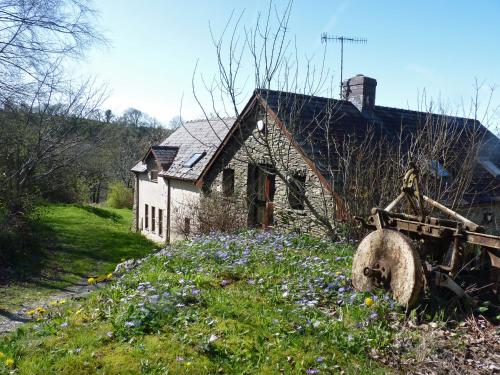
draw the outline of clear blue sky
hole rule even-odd
[[[314,61],[320,62],[324,47],[320,43],[321,32],[367,37],[367,45],[347,45],[345,49],[344,78],[360,73],[378,79],[376,103],[380,105],[416,109],[418,94],[425,89],[428,97],[439,98],[453,109],[463,101],[469,101],[474,92],[473,86],[476,78],[487,85],[500,84],[500,1],[492,0],[401,1],[345,0],[313,1],[295,0],[289,26],[291,37],[296,37],[298,53],[302,56],[315,56]],[[199,117],[202,113],[194,101],[191,92],[191,81],[195,64],[199,60],[199,70],[207,79],[215,73],[215,55],[208,29],[209,21],[216,31],[220,31],[233,10],[238,13],[245,9],[243,24],[252,26],[258,11],[267,9],[268,0],[173,1],[169,0],[99,0],[94,4],[100,13],[100,25],[110,41],[110,47],[91,50],[81,69],[81,73],[94,75],[109,86],[110,95],[104,106],[118,113],[128,107],[135,107],[166,123],[179,112],[181,99],[184,95],[182,113],[185,119]],[[326,62],[338,78],[340,49],[339,44],[331,44],[327,46]],[[499,104],[500,92],[496,93],[494,103]],[[286,2],[275,0],[278,7]],[[253,87],[248,86],[244,89],[251,93]],[[483,103],[487,90],[482,90]]]

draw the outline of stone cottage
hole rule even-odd
[[[347,135],[361,138],[374,129],[375,136],[390,138],[402,131],[412,134],[421,118],[430,114],[375,105],[377,83],[375,79],[359,75],[343,82],[344,101],[271,90],[256,90],[238,118],[187,122],[160,145],[152,147],[144,158],[132,170],[136,175],[135,228],[156,240],[168,241],[186,235],[196,224],[196,212],[186,213],[187,201],[198,201],[205,196],[216,192],[227,200],[242,203],[242,214],[248,226],[265,228],[278,226],[301,231],[325,233],[331,230],[332,222],[350,215],[343,197],[336,192],[338,164],[333,147]],[[475,120],[447,116],[460,129],[472,124],[482,132],[486,151],[480,154],[476,163],[474,182],[463,198],[463,206],[476,208],[473,213],[477,222],[495,227],[500,217],[500,140]],[[436,160],[429,160],[436,172],[442,177],[450,173]],[[181,229],[173,227],[174,222],[181,223]]]

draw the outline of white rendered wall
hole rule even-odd
[[[191,228],[195,228],[195,210],[200,200],[201,191],[195,186],[193,182],[177,180],[171,180],[171,231],[170,233],[171,241],[174,241],[187,238],[184,232],[184,229],[185,218],[189,218],[191,223]]]
[[[167,226],[167,213],[168,191],[168,185],[166,180],[160,177],[157,182],[150,181],[148,174],[144,173],[139,175],[138,220],[138,227],[140,232],[148,238],[156,242],[166,242]],[[191,222],[191,227],[194,228],[195,224],[195,214],[193,210],[199,202],[201,191],[191,181],[171,180],[171,221],[170,240],[174,241],[186,238],[184,231],[185,218],[189,218]],[[163,209],[163,227],[162,236],[159,236],[159,219],[158,210]],[[156,223],[155,232],[152,231],[151,220],[151,207],[155,207],[156,215],[155,219]],[[149,225],[147,229],[145,227],[145,204],[149,205]]]
[[[166,182],[163,178],[159,177],[157,182],[150,181],[148,174],[143,173],[139,175],[138,226],[140,232],[150,239],[156,242],[165,242],[167,230],[167,208],[168,188]],[[158,210],[163,209],[163,225],[162,236],[159,236],[159,217]],[[151,207],[155,207],[155,219],[156,223],[154,232],[152,231],[151,220]],[[149,224],[148,229],[145,228],[145,204],[149,205]]]

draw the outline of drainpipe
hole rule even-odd
[[[167,197],[167,219],[166,238],[166,242],[167,244],[170,243],[170,220],[171,214],[170,216],[171,206],[171,180],[169,179],[167,179],[168,192]]]

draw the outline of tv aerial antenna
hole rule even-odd
[[[322,33],[321,38],[321,43],[335,42],[339,42],[341,45],[341,50],[340,73],[340,98],[342,98],[342,91],[343,69],[343,57],[344,43],[359,44],[367,44],[367,38],[352,37],[344,36],[331,36],[326,33]]]

